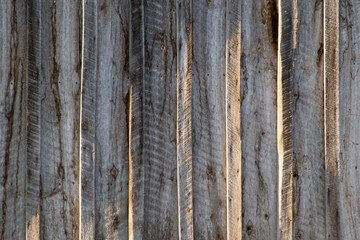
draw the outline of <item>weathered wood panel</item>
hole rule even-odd
[[[358,157],[360,149],[357,139],[360,130],[358,125],[358,62],[360,26],[357,22],[360,6],[357,1],[324,1],[268,0],[252,1],[130,0],[83,0],[71,1],[6,1],[0,5],[1,32],[0,119],[0,239],[358,239],[360,234]]]
[[[26,111],[27,97],[27,40],[26,27],[27,23],[26,14],[27,10],[25,1],[3,1],[0,5],[0,64],[1,68],[0,75],[0,239],[25,239],[25,200],[26,164],[26,119],[27,115]]]
[[[255,1],[247,0],[242,2],[242,17],[241,84],[241,122],[242,180],[242,200],[243,218],[242,235],[244,239],[276,239],[278,229],[277,224],[277,201],[278,197],[277,192],[278,172],[276,137],[276,97],[277,57],[278,14],[276,1]]]

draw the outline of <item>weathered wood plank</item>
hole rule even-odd
[[[324,191],[325,187],[324,154],[324,109],[323,52],[323,2],[314,0],[303,2],[298,1],[294,7],[293,18],[293,26],[294,30],[293,34],[293,81],[291,93],[293,99],[292,106],[292,133],[293,155],[293,234],[294,239],[326,239],[325,218],[325,198]]]
[[[279,184],[282,184],[281,190],[281,237],[288,239],[298,238],[313,239],[325,239],[326,235],[325,221],[324,168],[324,135],[323,124],[324,120],[323,79],[322,61],[323,41],[322,36],[323,24],[323,5],[317,1],[308,2],[282,1],[281,6],[282,15],[281,22],[280,52],[281,62],[278,68],[281,72],[282,84],[283,109],[279,109],[283,115],[283,140],[284,148],[282,154],[284,159],[281,170],[283,171]]]
[[[26,183],[26,239],[40,239],[40,144],[41,128],[40,124],[41,118],[41,39],[41,0],[33,0],[28,2],[28,31],[29,35],[28,44],[28,100],[27,104],[28,108],[27,146],[27,160]]]
[[[277,187],[278,189],[278,166],[276,140],[276,91],[278,35],[278,17],[277,2],[268,0],[258,1],[247,0],[242,2],[242,39],[241,62],[241,129],[242,153],[242,208],[243,212],[242,239],[276,239],[278,228],[277,218],[278,214],[277,206],[278,202]]]
[[[131,1],[130,46],[130,151],[130,163],[129,172],[130,176],[129,189],[130,198],[129,219],[129,231],[130,239],[178,239],[178,220],[176,194],[176,153],[176,47],[175,27],[176,23],[174,1],[160,0],[158,1]]]
[[[339,228],[340,224],[339,213],[339,196],[338,191],[339,171],[339,160],[340,156],[339,151],[339,5],[338,1],[330,0],[324,2],[324,92],[325,138],[325,168],[326,174],[325,178],[326,214],[326,221],[327,239],[339,239]]]
[[[193,122],[192,117],[192,35],[193,31],[192,26],[192,0],[177,0],[177,52],[178,56],[177,61],[177,173],[179,228],[179,238],[182,240],[190,240],[194,239],[193,194],[193,175],[192,126]]]
[[[278,174],[279,178],[278,183],[279,189],[278,191],[279,195],[278,199],[279,207],[279,239],[293,239],[293,171],[292,126],[292,111],[293,99],[292,95],[293,77],[293,49],[294,39],[293,18],[294,6],[292,1],[288,0],[279,0],[279,41],[278,45],[279,49],[278,54],[278,66],[277,89],[277,139],[279,165],[278,166],[279,170]]]
[[[27,10],[25,1],[3,1],[0,5],[0,64],[1,68],[0,73],[0,239],[24,239],[26,234],[25,221],[25,198],[26,166],[26,105],[27,49]]]
[[[298,238],[315,239],[325,239],[326,235],[325,221],[324,170],[324,132],[323,128],[324,116],[322,56],[323,46],[322,32],[323,28],[322,20],[323,8],[322,3],[315,1],[311,2],[281,1],[282,16],[280,18],[281,22],[280,41],[279,79],[282,79],[282,89],[278,89],[282,94],[282,106],[277,110],[282,113],[283,139],[283,150],[280,150],[280,165],[280,178],[281,205],[280,209],[281,213],[281,237],[288,239]]]
[[[83,0],[83,17],[82,52],[81,87],[80,114],[80,157],[79,161],[80,187],[79,193],[80,203],[80,239],[95,239],[95,149],[95,124],[96,102],[97,98],[96,94],[97,80],[97,1],[93,0]]]
[[[226,175],[227,187],[227,239],[241,239],[242,207],[242,194],[241,175],[242,177],[241,158],[240,121],[240,62],[241,40],[241,3],[238,1],[228,1],[226,7],[226,104],[226,165],[227,171]]]
[[[117,1],[103,0],[98,2],[97,10],[98,14],[97,49],[97,72],[96,117],[95,132],[96,136],[95,169],[95,239],[128,239],[128,206],[129,150],[128,138],[129,132],[128,126],[129,116],[129,90],[128,86],[129,68],[129,56],[128,49],[129,43],[128,0]]]
[[[194,239],[225,239],[227,236],[227,206],[226,177],[227,173],[226,166],[226,116],[225,112],[226,106],[225,96],[226,82],[226,6],[223,1],[217,0],[213,1],[192,1],[192,57],[191,61],[192,67],[192,121],[193,183],[194,219]]]
[[[332,210],[337,213],[338,219],[333,219],[333,223],[338,225],[335,230],[339,231],[337,234],[339,239],[360,239],[360,191],[359,158],[360,154],[359,141],[360,131],[359,118],[360,112],[359,97],[360,77],[359,73],[360,63],[360,24],[359,20],[360,14],[360,2],[351,0],[349,1],[339,1],[340,18],[339,29],[339,54],[338,58],[339,64],[339,104],[338,108],[339,116],[338,120],[339,136],[339,163],[338,168],[339,174],[336,183],[338,190],[338,209]],[[330,192],[335,186],[329,185]]]
[[[82,16],[81,11],[81,1],[52,1],[42,0],[41,5],[41,89],[41,130],[40,145],[41,193],[40,232],[41,239],[79,239],[79,121],[79,116],[81,60],[80,28]]]

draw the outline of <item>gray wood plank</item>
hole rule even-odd
[[[3,1],[0,5],[0,64],[1,68],[0,73],[0,239],[24,239],[26,234],[25,221],[25,203],[26,161],[26,117],[27,119],[26,105],[27,91],[26,93],[27,63],[27,10],[25,1]]]
[[[80,202],[80,239],[95,239],[95,154],[96,150],[95,143],[95,126],[96,102],[97,98],[96,94],[97,80],[97,1],[93,0],[85,0],[83,3],[83,19],[82,50],[81,89],[80,112],[80,157],[79,161],[80,185],[80,190],[79,194]]]
[[[278,190],[279,196],[278,203],[279,201],[279,239],[293,239],[293,164],[292,121],[292,111],[293,99],[292,95],[293,77],[292,71],[293,65],[293,43],[294,45],[293,13],[294,9],[293,2],[289,0],[279,0],[279,39],[278,66],[277,89],[277,144],[278,148],[279,170],[278,174],[279,178],[278,184],[280,189]]]
[[[280,158],[284,161],[280,163],[280,183],[281,201],[280,205],[281,215],[280,225],[281,229],[281,238],[291,239],[295,238],[316,239],[325,239],[326,231],[324,182],[325,178],[324,163],[324,130],[323,125],[324,121],[323,72],[322,62],[323,54],[323,7],[321,3],[316,1],[308,2],[301,2],[281,1],[281,8],[282,14],[281,18],[280,57],[279,71],[282,82],[282,104],[278,110],[283,116],[283,150],[280,150]]]
[[[294,239],[326,239],[325,216],[325,198],[324,191],[325,187],[324,154],[324,98],[323,57],[323,4],[319,1],[298,2],[293,11],[294,21],[294,29],[293,36],[294,40],[293,71],[293,83],[291,92],[293,100],[292,111],[293,172],[293,234]]]
[[[26,239],[40,239],[40,144],[41,128],[40,124],[41,116],[41,37],[41,0],[35,0],[28,3],[28,56],[28,102],[27,100],[28,112],[27,141],[27,160],[26,183]]]
[[[242,194],[241,175],[242,177],[241,154],[240,125],[240,75],[241,27],[241,3],[238,1],[228,1],[226,7],[226,104],[226,165],[227,171],[226,175],[227,187],[227,239],[241,239],[242,207]]]
[[[128,239],[128,208],[129,148],[128,140],[129,129],[129,62],[129,39],[128,0],[116,1],[104,0],[98,2],[97,10],[98,14],[97,49],[97,72],[96,117],[95,132],[96,136],[95,171],[95,239]]]
[[[242,4],[242,24],[241,77],[241,111],[242,175],[242,208],[243,212],[242,239],[276,239],[278,228],[277,218],[278,214],[277,206],[278,202],[278,159],[276,141],[277,118],[276,113],[276,97],[277,61],[278,13],[276,1],[260,1],[244,0]]]
[[[130,239],[177,239],[178,235],[176,189],[176,74],[176,39],[175,30],[176,22],[174,1],[160,0],[158,1],[131,1],[130,46],[130,158],[129,172],[130,176],[129,189],[130,200],[129,215],[129,233]]]
[[[179,238],[182,240],[194,239],[194,232],[193,199],[193,152],[192,148],[193,144],[192,139],[192,126],[193,122],[192,117],[192,35],[193,31],[192,26],[192,0],[178,0],[177,3],[177,64],[177,180],[179,227]]]
[[[340,17],[339,30],[339,54],[338,58],[339,64],[339,106],[338,110],[339,114],[338,122],[339,136],[339,163],[338,167],[339,175],[337,176],[338,200],[339,200],[337,212],[339,217],[333,221],[338,224],[336,230],[338,230],[338,239],[360,239],[360,194],[359,158],[360,154],[359,141],[360,130],[359,119],[359,90],[360,85],[359,82],[360,78],[359,71],[360,64],[359,60],[360,52],[360,23],[358,20],[360,16],[360,1],[341,1],[339,4]],[[330,185],[329,187],[334,188]]]
[[[41,193],[40,232],[41,239],[77,239],[79,235],[79,126],[80,121],[79,116],[81,62],[81,33],[80,29],[82,16],[81,11],[81,1],[50,1],[42,0],[41,5],[41,101],[41,130],[40,145]]]
[[[226,166],[226,102],[225,98],[226,88],[226,20],[225,14],[226,10],[226,6],[223,1],[217,0],[213,1],[192,1],[192,34],[191,38],[192,50],[192,109],[192,121],[193,183],[194,219],[194,239],[225,239],[227,236],[227,204],[226,177],[227,173]]]

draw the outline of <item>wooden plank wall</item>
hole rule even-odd
[[[46,0],[11,0],[0,3],[0,239],[309,239],[360,239],[360,228],[359,121],[360,57],[360,3],[355,0],[312,0],[308,1],[290,0],[151,0],[76,0],[72,1]]]

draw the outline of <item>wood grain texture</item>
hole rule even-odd
[[[118,1],[102,0],[104,1],[98,1],[97,6],[98,25],[97,30],[97,75],[96,110],[95,137],[96,135],[95,154],[95,239],[128,239],[128,196],[129,146],[128,141],[129,127],[128,123],[129,119],[129,48],[129,39],[128,0]]]
[[[129,172],[130,176],[129,189],[130,200],[129,217],[129,239],[178,239],[178,223],[176,185],[176,48],[176,6],[174,1],[160,1],[132,1],[130,9],[131,14],[130,31],[130,161]]]
[[[360,15],[360,2],[356,1],[341,1],[339,4],[339,50],[338,62],[339,60],[339,110],[339,166],[339,175],[336,182],[338,190],[338,197],[339,201],[337,210],[338,218],[333,221],[338,224],[336,230],[338,230],[338,239],[356,239],[360,238],[360,189],[359,160],[360,150],[358,137],[360,133],[359,122],[359,97],[360,77],[359,73],[360,63],[359,59],[360,49],[360,24],[358,20]],[[333,185],[329,185],[330,191],[333,189]]]
[[[240,63],[241,41],[241,5],[239,1],[228,1],[226,7],[226,94],[226,101],[225,105],[226,111],[226,165],[227,171],[226,175],[227,187],[227,214],[227,239],[241,239],[242,207],[241,209],[242,196],[241,175],[242,171],[241,162],[241,151],[240,128]]]
[[[278,215],[277,206],[278,170],[276,136],[276,99],[277,55],[278,17],[277,2],[268,0],[260,1],[242,0],[242,32],[241,69],[241,125],[242,185],[242,207],[243,213],[242,222],[242,239],[276,239],[278,230],[277,219]]]
[[[81,10],[81,1],[44,1],[41,4],[41,115],[40,160],[41,178],[40,191],[41,195],[40,212],[40,239],[77,239],[79,235],[79,129],[80,118],[79,120],[80,84],[81,37],[80,25],[82,17]]]
[[[26,231],[25,228],[25,211],[26,153],[26,120],[27,116],[26,109],[26,98],[27,94],[26,90],[27,60],[27,10],[25,1],[5,1],[0,4],[0,65],[1,69],[0,74],[0,239],[24,239]]]

